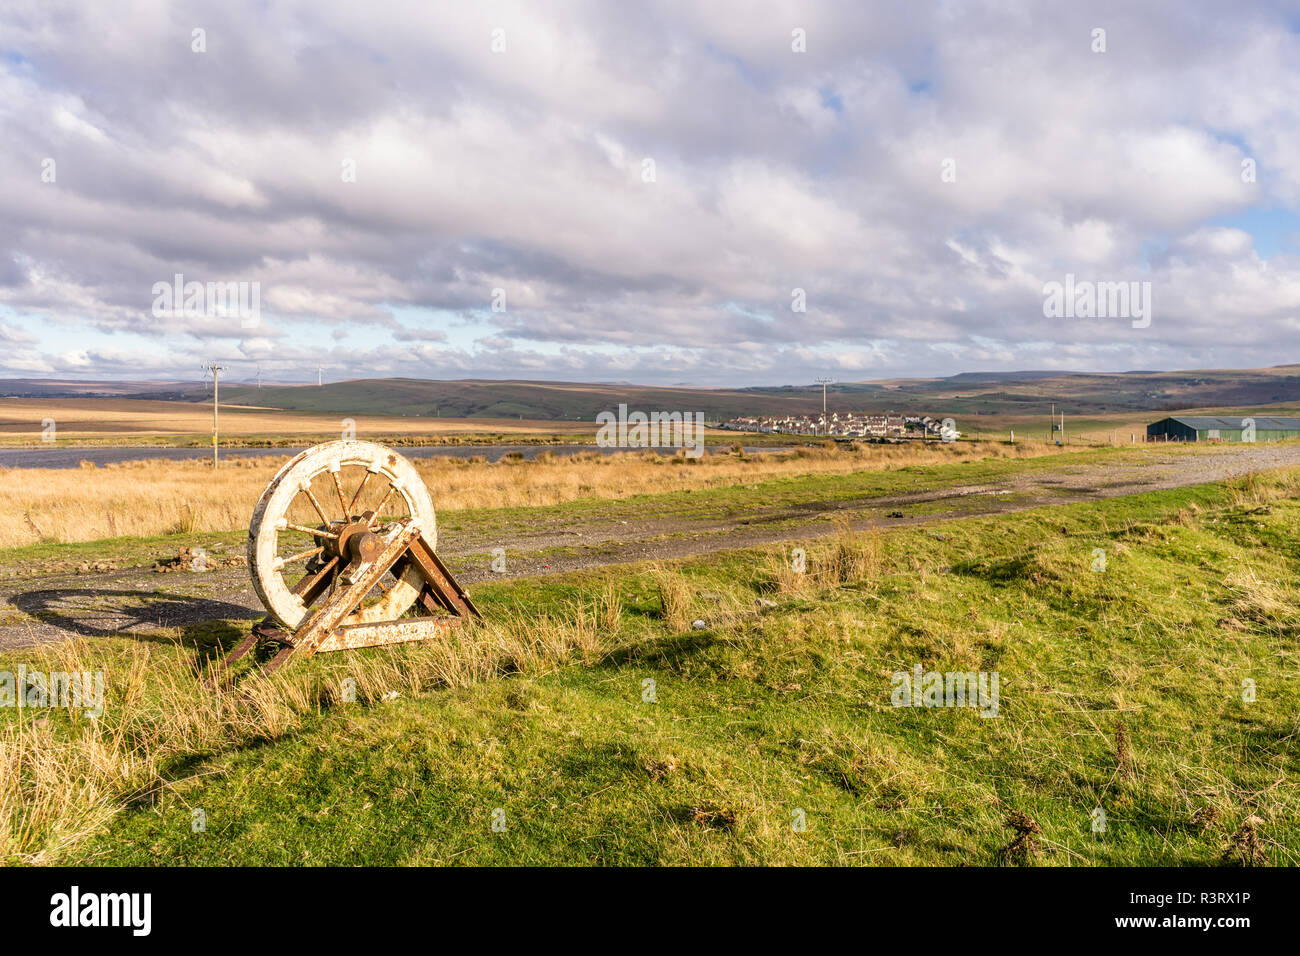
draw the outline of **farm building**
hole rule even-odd
[[[1257,416],[1250,418],[1198,416],[1176,416],[1163,419],[1147,427],[1147,441],[1269,441],[1300,437],[1300,417],[1271,417]],[[1253,439],[1249,434],[1251,422],[1254,428]]]

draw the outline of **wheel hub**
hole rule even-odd
[[[337,537],[320,539],[324,545],[326,554],[330,557],[341,557],[346,560],[356,556],[353,552],[354,546],[362,540],[358,536],[372,533],[370,522],[373,517],[372,513],[368,512],[361,516],[352,516],[346,521],[332,522],[328,530]]]

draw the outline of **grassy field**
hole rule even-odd
[[[3,654],[0,669],[104,670],[109,702],[98,721],[69,712],[0,711],[0,857],[10,862],[409,864],[759,863],[904,864],[1296,864],[1300,833],[1296,636],[1300,621],[1300,472],[1283,472],[1216,485],[809,543],[805,573],[796,572],[789,548],[739,551],[671,566],[633,566],[476,588],[487,621],[444,643],[319,657],[267,678],[242,668],[235,686],[215,693],[198,686],[194,671],[247,626],[243,620]],[[999,675],[998,716],[983,718],[974,707],[893,707],[894,673],[922,669]]]
[[[439,511],[548,505],[585,499],[620,499],[640,494],[723,487],[749,481],[804,475],[871,474],[911,466],[985,460],[1017,460],[1056,454],[1062,450],[1045,444],[962,443],[951,445],[843,445],[750,456],[715,450],[698,458],[660,456],[655,453],[543,455],[527,460],[506,458],[497,462],[455,458],[416,459],[415,464]],[[208,461],[137,461],[77,469],[5,469],[6,496],[0,504],[0,548],[19,545],[246,529],[254,503],[287,457],[232,458],[214,473]]]
[[[596,422],[564,422],[495,418],[413,417],[404,415],[297,411],[230,404],[224,391],[218,417],[222,447],[308,444],[340,437],[349,419],[356,434],[399,444],[414,442],[429,444],[474,442],[591,441],[597,428]],[[210,446],[213,412],[209,401],[158,401],[116,397],[112,398],[0,398],[0,445],[46,446],[50,444],[109,445]],[[47,436],[47,423],[53,422],[53,432]]]

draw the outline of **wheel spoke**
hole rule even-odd
[[[307,595],[328,579],[332,580],[334,572],[339,562],[339,558],[336,555],[314,572],[310,571],[290,589],[293,594],[301,596]],[[308,599],[305,603],[312,603]]]
[[[309,534],[315,537],[337,540],[339,536],[336,533],[319,529],[315,529],[305,526],[286,522],[285,528]]]
[[[300,489],[307,497],[323,523],[328,526],[331,522],[311,489],[309,485],[305,485]]]
[[[303,552],[282,559],[277,558],[278,563],[282,566],[291,563],[306,559],[321,553],[325,550],[323,546]]]
[[[344,494],[339,471],[332,471],[332,477],[335,488],[342,511],[343,521],[348,522],[350,513],[349,507]]]
[[[368,528],[372,527],[374,523],[393,494],[395,489],[390,482],[389,488],[383,498],[373,511],[373,513],[365,526]]]
[[[364,475],[360,484],[350,503],[346,509],[349,515],[356,506],[361,498],[363,492],[372,473],[368,469]]]

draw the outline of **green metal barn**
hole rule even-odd
[[[1251,441],[1272,441],[1290,438],[1300,438],[1300,418],[1254,416],[1249,418],[1197,416],[1176,416],[1163,419],[1147,427],[1147,441],[1225,441],[1230,442]],[[1253,422],[1254,439],[1248,435]]]

